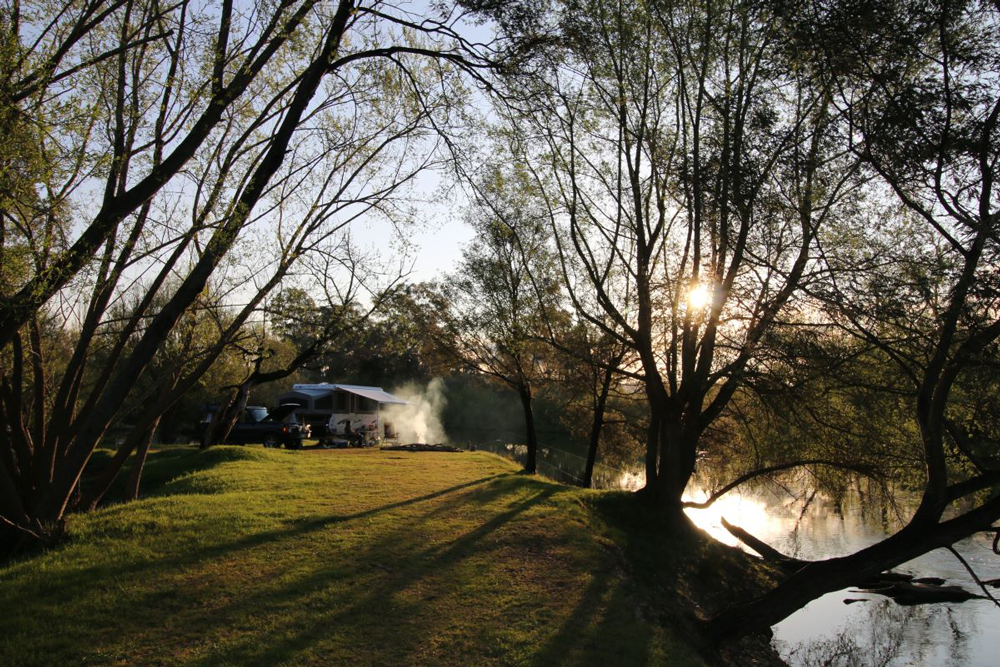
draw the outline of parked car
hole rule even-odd
[[[234,426],[225,442],[231,444],[262,443],[265,447],[276,448],[283,445],[288,449],[299,449],[303,441],[310,436],[309,426],[299,424],[292,413],[296,407],[295,405],[284,405],[270,410],[262,406],[247,406],[240,418]],[[218,409],[218,405],[208,405],[205,410],[201,423],[202,430],[208,427],[214,414]]]

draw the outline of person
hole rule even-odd
[[[331,430],[333,434],[342,436],[344,440],[351,446],[363,446],[367,438],[367,428],[362,426],[360,430],[355,428],[350,418],[345,418],[335,422],[331,416]],[[339,429],[336,427],[343,426],[343,433],[338,433]]]

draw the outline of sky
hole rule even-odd
[[[460,258],[462,247],[472,239],[472,229],[464,224],[456,217],[451,217],[449,211],[441,211],[442,223],[431,223],[427,229],[416,232],[412,240],[418,248],[414,261],[414,271],[411,275],[410,282],[429,281],[440,276],[445,272],[452,271]]]
[[[446,273],[454,270],[461,257],[463,247],[472,240],[473,232],[462,220],[466,200],[458,188],[451,189],[455,194],[447,201],[435,196],[446,176],[438,172],[425,172],[418,177],[413,193],[414,199],[426,200],[417,206],[417,221],[406,233],[406,242],[412,246],[411,251],[412,270],[406,282],[416,283],[439,279]],[[383,223],[360,224],[351,231],[355,239],[365,247],[377,249],[388,259],[398,258],[393,241],[393,230]],[[464,24],[462,34],[471,41],[488,42],[495,36],[488,24],[478,25]],[[410,3],[402,3],[415,17],[426,13],[427,0],[417,0]],[[483,101],[472,102],[485,111]]]
[[[451,188],[451,194],[448,198],[438,195],[444,180],[452,177],[436,171],[425,171],[417,177],[411,195],[415,212],[414,222],[402,230],[403,240],[409,247],[404,259],[396,231],[383,220],[359,221],[351,231],[354,240],[363,247],[375,250],[389,265],[401,259],[412,269],[406,280],[411,283],[433,281],[454,270],[461,258],[462,250],[472,239],[472,229],[462,221],[466,200],[460,188]]]

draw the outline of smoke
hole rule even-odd
[[[441,422],[441,414],[446,402],[444,382],[439,378],[434,378],[425,387],[416,383],[409,383],[390,391],[395,395],[408,401],[407,405],[390,404],[383,408],[383,422],[391,425],[398,434],[398,438],[401,443],[447,443],[447,437]]]

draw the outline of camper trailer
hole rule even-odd
[[[408,402],[376,387],[327,383],[313,384],[294,384],[292,390],[278,396],[279,405],[296,405],[294,412],[299,421],[311,425],[313,434],[324,440],[360,445],[380,442],[394,437],[392,425],[383,421],[382,408],[388,404],[404,404]]]

